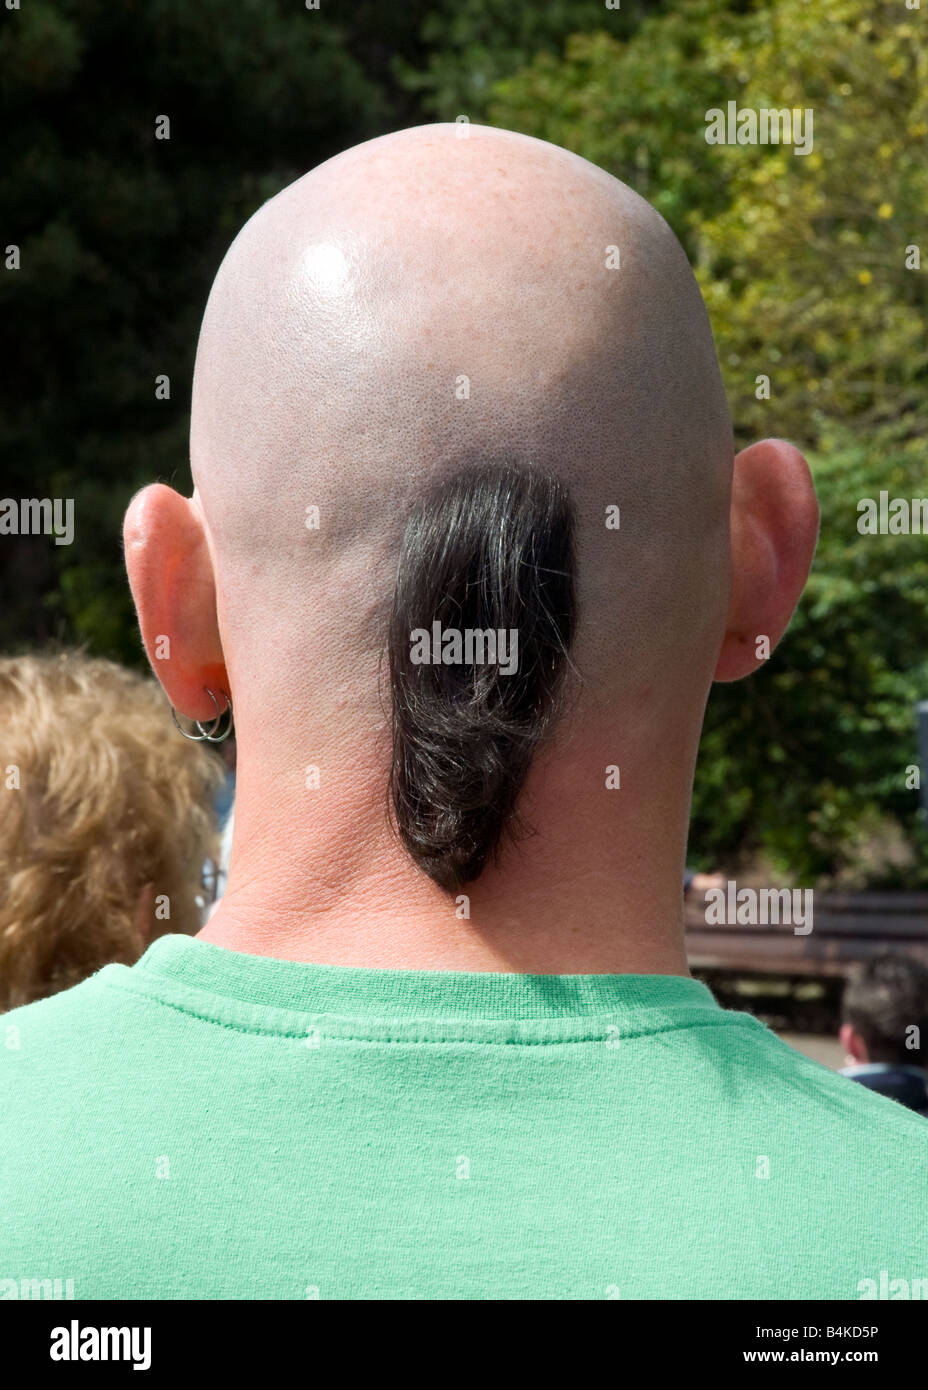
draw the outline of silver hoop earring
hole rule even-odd
[[[179,723],[173,706],[171,706],[171,713],[174,724],[183,737],[191,741],[207,741],[214,744],[220,743],[229,737],[233,727],[232,701],[227,691],[221,690],[226,702],[226,708],[221,711],[215,694],[208,688],[204,687],[216,707],[216,717],[210,722],[208,727],[202,722],[197,720],[193,721],[200,732],[197,734],[186,731]],[[229,716],[226,725],[221,733],[216,732],[225,717]]]

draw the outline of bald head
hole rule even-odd
[[[490,458],[544,469],[565,481],[576,506],[580,613],[577,659],[588,680],[651,676],[718,628],[726,608],[731,430],[705,310],[685,257],[669,228],[650,206],[610,175],[556,146],[492,128],[437,125],[386,136],[332,159],[267,202],[238,235],[217,275],[203,323],[194,382],[191,448],[194,477],[214,543],[228,616],[267,624],[268,601],[305,635],[307,594],[361,613],[389,587],[397,527],[418,489],[458,469]],[[319,532],[305,530],[307,506],[319,507]],[[620,529],[607,527],[607,507],[619,507]]]
[[[642,835],[662,863],[664,906],[677,900],[691,783],[708,685],[749,673],[782,635],[807,575],[818,518],[806,464],[791,446],[768,440],[732,458],[731,426],[704,305],[682,249],[660,216],[627,187],[582,159],[543,142],[492,128],[436,124],[373,140],[322,165],[263,206],[237,236],[217,274],[204,318],[195,367],[191,433],[194,498],[152,488],[135,498],[126,521],[127,560],[146,646],[175,707],[197,720],[216,716],[204,687],[233,694],[239,751],[238,862],[255,885],[283,873],[281,843],[292,835],[290,862],[332,860],[331,892],[387,874],[405,885],[403,902],[421,891],[408,860],[445,888],[479,876],[502,832],[527,806],[541,846],[532,863],[564,892],[562,836],[594,866],[613,853],[620,818],[626,859],[640,873]],[[470,663],[453,672],[411,662],[412,634],[435,621],[522,631],[518,679]],[[603,801],[604,770],[616,761],[635,794]],[[383,829],[389,784],[406,860]],[[325,816],[307,815],[305,793],[324,785]],[[171,636],[171,662],[158,662],[159,635]]]

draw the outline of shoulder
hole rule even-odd
[[[95,1072],[126,1029],[125,1013],[130,997],[109,987],[108,976],[113,971],[129,973],[127,967],[109,966],[74,987],[0,1015],[0,1091],[6,1108],[31,1099],[34,1106],[41,1106],[43,1086],[64,1087],[81,1076],[91,1086]]]
[[[784,1101],[800,1110],[811,1109],[816,1117],[816,1129],[829,1129],[853,1138],[855,1149],[870,1143],[876,1147],[886,1143],[887,1136],[911,1144],[924,1163],[928,1164],[928,1120],[907,1107],[801,1054],[766,1028],[758,1031],[766,1064],[781,1090]]]

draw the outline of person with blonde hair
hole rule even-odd
[[[0,1009],[9,1009],[70,988],[108,963],[133,964],[154,938],[166,932],[191,934],[202,925],[197,898],[204,860],[216,850],[212,795],[222,776],[218,759],[179,740],[161,690],[153,680],[104,659],[69,653],[0,658]]]

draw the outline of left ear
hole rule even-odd
[[[195,499],[185,499],[166,485],[156,484],[145,488],[131,500],[123,526],[126,565],[144,644],[151,666],[176,711],[203,722],[214,720],[217,710],[206,690],[211,689],[217,697],[220,713],[225,707],[221,692],[230,690],[217,620],[215,577],[203,520]]]

